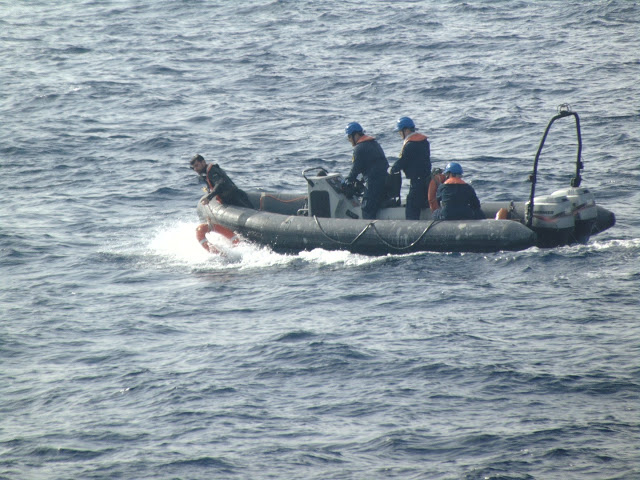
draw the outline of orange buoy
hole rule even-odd
[[[238,237],[232,230],[217,224],[212,224],[202,223],[196,229],[196,237],[198,241],[203,247],[206,250],[212,253],[221,254],[222,252],[208,241],[205,234],[212,232],[220,234],[229,240],[235,245],[241,241]]]
[[[218,249],[208,242],[208,241],[205,235],[211,231],[208,224],[200,224],[196,229],[196,237],[198,241],[202,246],[203,248],[211,253],[221,253]]]
[[[240,238],[231,230],[221,225],[217,224],[210,224],[210,231],[217,233],[223,236],[229,240],[235,245],[240,242]]]

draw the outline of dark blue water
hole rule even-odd
[[[378,479],[640,479],[640,102],[640,5],[625,1],[432,1],[362,2],[287,1],[223,2],[117,0],[65,2],[0,3],[0,438],[0,479]],[[581,246],[496,254],[429,253],[375,258],[319,250],[284,256],[255,245],[240,245],[223,258],[209,255],[195,242],[196,206],[202,188],[186,162],[195,152],[221,164],[245,189],[304,191],[301,169],[317,165],[345,174],[350,166],[351,148],[342,135],[345,124],[355,120],[377,137],[389,157],[397,155],[402,145],[392,130],[398,116],[409,115],[430,138],[434,165],[459,160],[482,201],[525,199],[530,187],[526,180],[543,130],[559,104],[569,103],[582,120],[584,180],[600,204],[616,213],[617,226]],[[573,125],[563,121],[555,124],[541,160],[539,193],[568,185],[576,148]]]

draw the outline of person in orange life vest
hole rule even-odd
[[[436,196],[441,207],[433,213],[433,218],[439,220],[456,220],[483,219],[485,216],[480,208],[480,202],[472,186],[464,182],[461,177],[463,173],[461,165],[455,162],[449,162],[443,172],[448,179],[438,187]]]
[[[249,208],[254,208],[245,192],[238,188],[223,170],[216,164],[207,164],[204,158],[197,153],[190,161],[191,168],[204,178],[207,184],[209,193],[206,198],[201,201],[206,204],[212,199],[217,196],[220,198],[223,204],[239,206]]]
[[[344,182],[345,185],[352,185],[361,173],[365,184],[365,189],[362,201],[362,213],[363,219],[375,219],[385,195],[385,188],[389,165],[383,150],[374,137],[365,134],[363,128],[356,122],[350,122],[345,129],[345,134],[353,147],[353,164],[350,172]]]
[[[404,141],[401,153],[398,159],[391,168],[391,173],[397,173],[402,170],[410,181],[410,187],[405,206],[405,219],[410,220],[419,220],[422,208],[427,207],[427,191],[430,179],[431,166],[430,157],[430,145],[426,136],[416,131],[415,123],[408,117],[402,117],[398,119],[394,132],[399,132]]]

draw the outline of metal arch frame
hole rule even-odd
[[[556,120],[570,116],[575,117],[577,139],[578,141],[575,176],[570,183],[571,187],[579,187],[581,182],[581,171],[584,167],[581,157],[582,147],[582,142],[579,115],[575,112],[571,111],[569,104],[564,104],[559,106],[559,113],[552,118],[546,128],[537,151],[535,158],[532,172],[529,178],[532,184],[527,210],[527,227],[532,227],[533,218],[535,189],[537,178],[537,170],[540,156],[548,134],[552,125]]]

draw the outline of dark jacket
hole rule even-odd
[[[381,177],[386,180],[387,170],[389,165],[382,148],[374,138],[364,134],[359,140],[353,150],[353,164],[350,172],[345,181],[352,184],[361,173],[365,182],[369,182],[371,178],[376,178]]]
[[[218,195],[224,204],[240,206],[250,208],[254,208],[245,192],[239,189],[223,170],[216,164],[209,164],[207,167],[205,178],[209,188],[209,193],[206,197],[210,200]]]
[[[353,164],[350,172],[346,179],[346,183],[353,183],[361,173],[366,186],[362,202],[363,219],[374,219],[384,197],[387,172],[389,165],[383,150],[376,140],[368,135],[364,135],[358,141],[353,151]]]
[[[415,220],[419,219],[421,210],[427,206],[427,192],[430,179],[431,166],[430,157],[430,146],[426,136],[420,133],[414,132],[405,139],[399,159],[394,164],[391,170],[392,173],[396,173],[402,170],[410,181],[410,189],[407,197],[405,209],[405,218],[409,220]]]
[[[481,219],[485,217],[480,208],[480,202],[473,188],[458,177],[451,177],[442,184],[438,186],[436,197],[440,205],[440,209],[433,213],[436,219],[448,220]]]
[[[413,180],[421,178],[426,182],[430,176],[431,169],[430,154],[430,145],[425,135],[415,132],[406,138],[399,158],[394,164],[391,170],[394,174],[402,170],[408,179]]]

